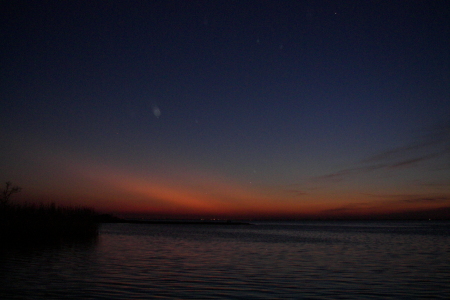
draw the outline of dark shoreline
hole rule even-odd
[[[207,221],[197,220],[199,221],[193,220],[192,221],[186,220],[179,221],[163,220],[121,220],[123,221],[109,222],[103,222],[106,223],[117,223],[140,224],[160,224],[183,225],[236,225],[253,225],[250,223],[246,222],[224,221]]]
[[[190,219],[152,219],[154,220],[148,219],[128,219],[119,217],[109,214],[104,214],[97,216],[98,223],[117,223],[140,224],[161,224],[184,225],[253,225],[250,223],[242,221],[224,220],[212,220]]]
[[[159,224],[182,225],[219,225],[223,226],[223,225],[227,226],[232,225],[253,225],[250,223],[246,222],[226,220],[227,221],[204,220],[142,220],[124,219],[118,218],[112,217],[114,218],[100,220],[100,223],[115,223],[138,224]]]

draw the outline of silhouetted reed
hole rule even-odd
[[[3,242],[25,243],[54,242],[72,240],[95,238],[98,234],[98,214],[92,209],[81,207],[65,207],[57,206],[54,203],[50,204],[4,204],[0,205],[0,237]]]

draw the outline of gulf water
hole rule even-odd
[[[123,224],[103,224],[98,238],[88,242],[20,248],[4,248],[0,253],[0,299],[425,299],[450,299],[450,222],[299,222],[295,223],[256,223],[249,225]]]

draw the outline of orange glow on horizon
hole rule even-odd
[[[178,171],[164,174],[146,173],[138,173],[73,159],[62,158],[60,163],[66,167],[66,172],[71,175],[69,183],[48,195],[48,200],[56,199],[63,205],[81,205],[91,207],[101,212],[113,213],[119,215],[136,215],[153,217],[234,218],[248,219],[253,218],[352,218],[415,211],[422,211],[448,207],[447,194],[401,195],[372,195],[350,190],[310,187],[303,192],[291,188],[276,186],[260,186],[256,184],[241,183],[213,173],[194,169],[172,168]],[[41,190],[38,194],[44,195]]]

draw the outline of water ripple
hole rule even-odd
[[[449,224],[387,223],[336,223],[321,223],[301,224],[266,224],[234,227],[165,225],[111,224],[103,225],[98,242],[86,245],[71,245],[53,248],[30,249],[26,251],[4,250],[0,259],[0,299],[233,299],[396,299],[420,299],[425,298],[446,299],[450,292],[448,281],[450,277],[450,243]]]

